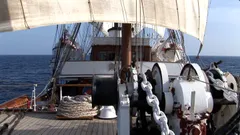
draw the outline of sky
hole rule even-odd
[[[205,36],[204,42],[204,46],[200,55],[225,56],[240,56],[240,0],[211,0]],[[56,26],[50,26],[46,27],[42,27],[29,30],[20,31],[12,32],[8,32],[0,33],[0,55],[51,55]],[[199,49],[199,42],[196,38],[186,35],[185,38],[185,42],[186,50],[188,55],[196,55]]]

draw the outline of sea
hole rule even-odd
[[[0,103],[2,103],[16,97],[20,96],[24,94],[31,96],[33,88],[33,84],[37,84],[36,93],[41,92],[49,80],[51,76],[51,69],[50,67],[51,55],[0,55]],[[201,56],[199,60],[194,56],[190,56],[191,63],[198,63],[202,67],[206,67],[212,62],[216,62],[222,60],[223,62],[219,66],[222,70],[230,72],[235,75],[240,76],[240,57],[228,56]]]

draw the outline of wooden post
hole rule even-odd
[[[122,67],[121,75],[121,79],[122,79],[121,83],[124,83],[124,80],[127,80],[126,73],[130,71],[129,70],[132,60],[132,49],[131,51],[132,47],[131,42],[132,37],[131,32],[132,29],[131,24],[122,24],[122,54],[121,69]],[[130,112],[130,109],[128,110],[129,112],[126,112],[126,114],[123,114],[128,116],[130,125],[125,125],[127,126],[126,129],[131,128],[133,127],[131,125],[132,121],[132,117],[129,116]],[[127,131],[127,134],[129,134],[128,132],[130,131]]]
[[[131,29],[131,24],[122,24],[122,61],[121,66],[122,70],[121,77],[122,80],[126,80],[126,72],[128,72],[131,62],[132,53],[131,50],[131,37],[132,39],[131,33],[132,27]]]

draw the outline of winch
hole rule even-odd
[[[177,134],[184,135],[189,134],[200,135],[213,134],[215,130],[228,121],[237,110],[236,104],[238,104],[238,99],[236,94],[237,88],[237,84],[235,78],[229,73],[223,73],[216,65],[216,63],[206,70],[202,70],[198,64],[192,63],[185,64],[180,72],[179,76],[173,77],[169,74],[167,69],[164,63],[155,63],[153,67],[145,72],[145,74],[138,74],[136,68],[131,68],[131,73],[130,82],[121,85],[117,78],[111,77],[107,78],[95,77],[93,87],[94,87],[93,98],[93,105],[112,105],[117,106],[118,124],[118,135],[126,135],[130,133],[132,127],[131,122],[130,110],[137,108],[136,128],[143,133],[160,134]],[[230,110],[234,111],[228,116],[224,116],[225,118],[224,122],[219,122],[222,113],[227,114]],[[152,129],[158,129],[159,132],[152,132]],[[104,88],[105,92],[101,92]]]

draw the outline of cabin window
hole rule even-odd
[[[107,60],[112,61],[115,59],[115,53],[111,51],[103,51],[105,52],[101,51],[103,52],[99,52],[98,57],[99,60],[104,61],[109,61]]]
[[[138,59],[139,61],[144,59],[144,53],[141,53],[141,57],[142,56],[140,60],[140,51],[138,54]],[[132,52],[132,59],[136,59],[136,52]]]
[[[114,61],[115,59],[115,55],[116,53],[112,51],[102,51],[98,53],[98,60],[103,61]],[[132,52],[132,59],[135,59],[136,57],[136,52]],[[143,60],[144,58],[144,53],[142,53],[141,57],[142,55],[141,59],[138,60]],[[140,55],[139,57],[140,53],[138,53],[138,58],[140,58]]]

